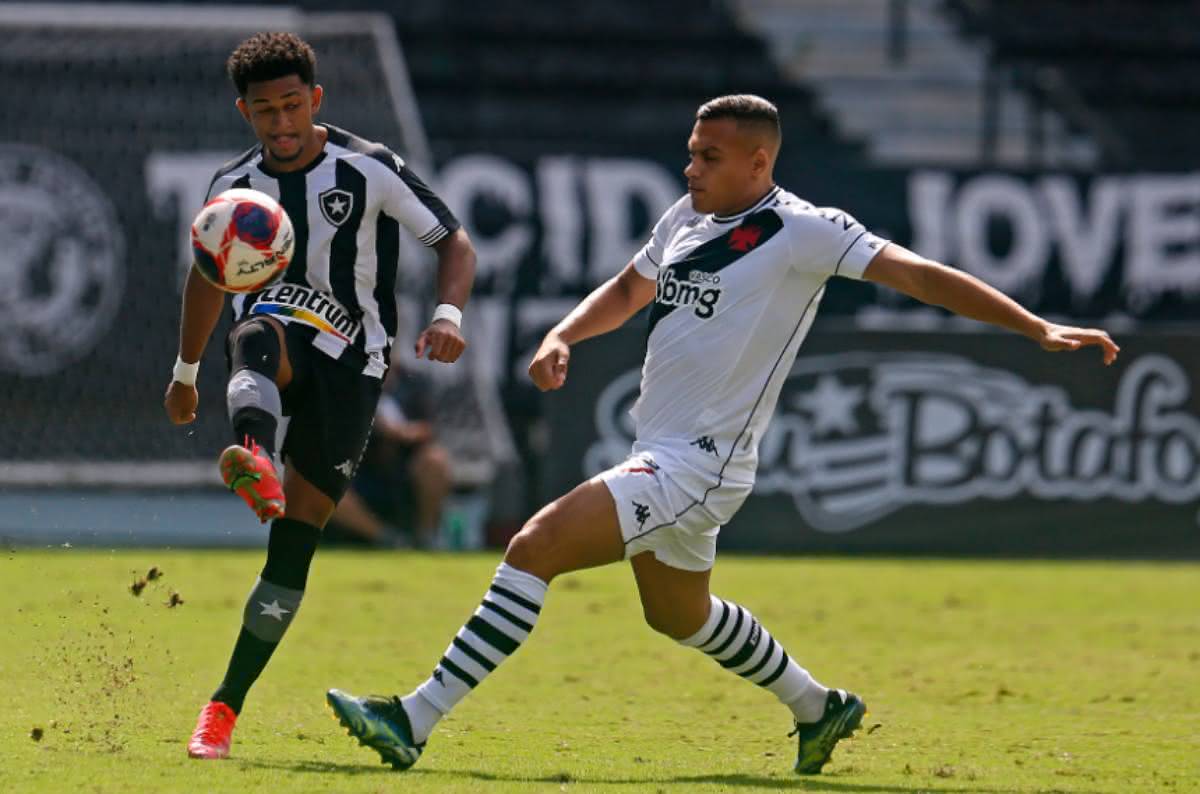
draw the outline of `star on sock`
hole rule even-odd
[[[269,616],[282,622],[284,615],[291,611],[281,607],[277,599],[269,604],[265,602],[258,602],[262,608],[261,615]]]

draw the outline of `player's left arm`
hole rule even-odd
[[[465,307],[471,291],[476,265],[476,253],[466,232],[459,228],[433,245],[438,259],[437,288],[438,303],[451,305],[461,310]],[[457,360],[467,345],[458,325],[447,319],[434,319],[418,338],[415,347],[418,359],[426,355],[430,360],[451,363]]]
[[[863,275],[864,279],[892,288],[926,304],[943,307],[959,315],[1014,331],[1032,339],[1048,351],[1070,351],[1092,346],[1100,347],[1105,365],[1114,363],[1120,349],[1104,330],[1069,326],[1052,323],[1032,313],[998,290],[969,274],[922,257],[894,242],[885,246],[872,258]]]
[[[415,341],[416,358],[426,357],[430,360],[451,363],[457,360],[467,345],[460,328],[461,316],[469,297],[475,273],[476,255],[470,239],[458,220],[434,191],[397,156],[381,147],[373,152],[372,157],[386,166],[394,177],[386,181],[383,209],[389,216],[397,219],[424,245],[435,250],[438,261],[437,286],[438,307],[435,311],[434,318]]]

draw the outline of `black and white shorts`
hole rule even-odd
[[[362,374],[360,366],[336,360],[311,345],[315,330],[297,323],[288,323],[284,325],[288,357],[293,372],[292,381],[281,393],[283,414],[287,423],[280,452],[284,461],[336,503],[344,494],[356,472],[367,444],[382,386],[381,379]]]

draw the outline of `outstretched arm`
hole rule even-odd
[[[529,367],[529,373],[538,389],[546,391],[560,388],[565,382],[569,357],[569,347],[577,342],[609,332],[621,326],[631,317],[655,298],[656,282],[639,274],[631,262],[618,274],[593,291],[547,334]]]
[[[1030,312],[999,291],[971,275],[924,258],[896,244],[888,244],[874,257],[862,275],[865,279],[894,289],[927,304],[943,307],[959,315],[1008,329],[1030,338],[1049,351],[1076,350],[1090,345],[1101,348],[1104,363],[1108,365],[1114,362],[1120,349],[1104,330],[1058,325],[1047,321]]]
[[[189,269],[184,288],[178,357],[185,363],[192,364],[199,361],[218,322],[225,303],[224,293],[206,281],[193,267]],[[165,408],[169,418],[174,424],[186,424],[195,420],[198,394],[194,384],[185,384],[173,379],[168,386],[164,401]]]

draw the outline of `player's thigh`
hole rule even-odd
[[[302,392],[287,396],[286,407],[291,408],[291,417],[282,449],[291,476],[285,482],[288,515],[292,515],[293,496],[288,484],[295,482],[297,509],[321,521],[313,522],[322,527],[354,477],[366,446],[380,390],[380,380],[361,374],[330,359],[316,358],[325,354],[314,351],[310,361],[312,372]]]
[[[528,521],[509,544],[505,557],[506,563],[549,582],[555,576],[572,571],[609,564],[622,560],[624,553],[624,545],[613,499],[607,487],[600,480],[589,480],[544,507]]]
[[[676,639],[684,639],[693,635],[703,626],[709,615],[710,603],[710,570],[694,571],[673,567],[657,559],[653,551],[645,551],[630,558],[646,621],[653,629]]]

